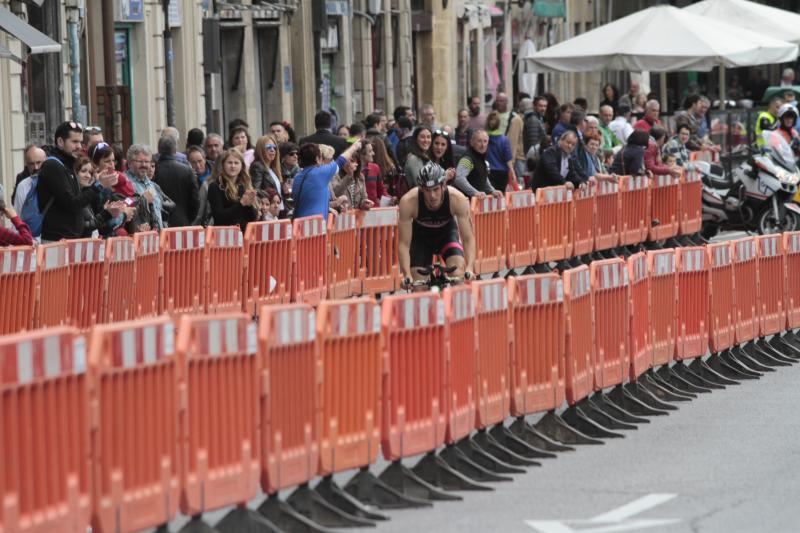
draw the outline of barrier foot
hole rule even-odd
[[[215,525],[215,530],[221,533],[280,533],[282,529],[257,512],[251,510],[244,506],[238,506],[231,511]]]
[[[489,471],[501,474],[514,474],[527,472],[522,468],[506,463],[474,442],[472,438],[467,438],[456,443],[456,447],[462,452],[471,460]]]
[[[632,424],[649,423],[648,419],[638,416],[627,410],[620,403],[616,402],[606,395],[601,391],[590,397],[589,401],[594,408],[602,411],[612,416],[621,421]]]
[[[583,414],[598,423],[603,427],[610,430],[631,430],[638,429],[635,424],[622,421],[610,413],[610,411],[605,411],[595,406],[588,397],[575,405],[583,412]]]
[[[693,383],[688,381],[681,375],[676,372],[668,365],[664,365],[658,372],[659,377],[664,381],[668,383],[678,390],[684,390],[696,394],[713,392],[712,390],[704,386],[698,386]]]
[[[786,357],[788,357],[796,361],[800,358],[800,348],[794,346],[788,342],[782,337],[775,335],[767,343],[774,349],[781,353]]]
[[[279,499],[277,493],[271,495],[258,507],[258,513],[274,524],[282,530],[287,531],[307,533],[330,533],[334,531],[317,523],[303,515],[287,503]]]
[[[513,481],[513,478],[499,475],[493,471],[472,460],[469,455],[455,444],[448,445],[440,452],[439,457],[447,463],[453,469],[470,479],[480,482],[488,482]],[[463,439],[464,442],[469,439]]]
[[[565,421],[554,411],[548,411],[537,423],[532,426],[533,430],[549,439],[570,445],[601,445],[605,443],[601,440],[594,438],[570,425]]]
[[[473,444],[483,449],[499,460],[511,466],[541,466],[541,464],[511,450],[495,439],[486,428],[476,431],[476,434],[472,437]]]
[[[490,491],[495,490],[491,487],[477,483],[468,477],[452,467],[442,458],[437,456],[435,452],[429,452],[416,464],[412,470],[420,478],[430,484],[448,491],[460,491],[464,490],[479,491]]]
[[[535,273],[548,273],[553,271],[553,270],[548,263],[538,263],[533,266],[533,269]]]
[[[323,498],[329,503],[351,515],[370,520],[383,521],[390,518],[377,512],[372,508],[364,504],[346,492],[337,484],[333,480],[332,474],[322,478],[314,489]]]
[[[792,331],[786,331],[779,337],[782,341],[793,347],[797,350],[800,350],[800,336],[796,332]]]
[[[741,345],[731,348],[730,352],[733,357],[743,365],[753,370],[763,373],[769,372],[773,372],[776,370],[770,365],[766,365],[752,357],[744,348],[742,344]]]
[[[664,412],[665,411],[673,411],[678,410],[678,407],[669,403],[663,401],[652,394],[637,380],[637,381],[627,383],[622,387],[625,395],[632,399],[641,403],[652,409]]]
[[[689,240],[694,243],[694,246],[703,246],[710,243],[710,241],[703,237],[699,231],[688,236]]]
[[[679,248],[684,246],[674,237],[670,237],[672,238],[667,239],[665,243],[665,248]]]
[[[770,353],[765,351],[753,341],[750,341],[740,348],[752,359],[763,365],[771,367],[775,367],[790,366],[790,363],[782,361]]]
[[[608,400],[620,408],[638,417],[655,416],[659,416],[668,415],[667,411],[649,406],[645,403],[637,398],[620,384],[613,388],[607,396]]]
[[[755,343],[758,348],[772,357],[772,358],[790,365],[796,363],[797,359],[790,357],[786,355],[780,350],[775,348],[770,344],[763,337],[758,339]]]
[[[363,503],[383,509],[398,509],[428,507],[433,504],[429,501],[409,497],[391,487],[370,472],[369,467],[363,467],[344,487],[345,491]]]
[[[543,450],[529,443],[515,434],[501,422],[488,431],[490,435],[493,438],[505,448],[523,457],[531,459],[540,459],[555,458],[558,456],[551,452]]]
[[[606,259],[606,258],[601,251],[595,251],[590,254],[592,261],[597,261]]]
[[[586,254],[580,257],[580,259],[582,264],[589,266],[594,259],[592,258],[594,258],[593,254]]]
[[[378,476],[384,483],[407,496],[422,500],[437,501],[461,501],[463,497],[445,492],[424,480],[417,475],[410,469],[403,465],[400,460],[395,460]]]
[[[724,362],[738,370],[755,375],[760,378],[764,375],[762,372],[748,365],[741,356],[740,352],[734,352],[735,347],[730,349],[721,355]]]
[[[622,434],[616,433],[611,431],[602,425],[587,416],[579,404],[576,404],[566,409],[561,416],[565,422],[581,432],[594,438],[625,438]]]
[[[565,451],[574,451],[574,448],[559,443],[547,437],[525,421],[524,417],[519,417],[509,426],[509,430],[522,440],[539,449],[552,452]]]
[[[717,372],[712,368],[701,358],[696,358],[689,366],[690,369],[705,380],[718,383],[722,385],[736,385],[741,384],[735,380]]]
[[[567,259],[566,263],[571,267],[569,268],[576,268],[584,265],[584,264],[580,256],[576,256],[571,258]]]
[[[530,265],[526,266],[521,275],[530,275],[535,273],[534,265]]]
[[[678,390],[662,380],[656,375],[654,370],[650,369],[639,378],[639,384],[648,390],[654,396],[662,401],[671,402],[677,402],[690,401],[697,396],[692,393]]]
[[[312,490],[307,483],[299,486],[287,499],[287,503],[304,516],[326,527],[336,528],[341,527],[375,527],[374,523],[370,520],[349,514],[328,502],[319,494]]]
[[[691,370],[687,364],[682,360],[677,362],[673,367],[673,371],[678,374],[686,380],[695,385],[714,390],[721,390],[726,388],[725,385],[719,384],[714,381],[708,380]]]
[[[748,379],[746,380],[758,379],[762,374],[751,371],[729,361],[726,357],[728,349],[710,356],[706,363],[716,372],[731,379],[737,380]]]
[[[201,515],[197,515],[192,517],[190,521],[180,529],[178,533],[220,533],[218,530],[207,523],[203,520]]]

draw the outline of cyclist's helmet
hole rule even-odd
[[[785,103],[779,108],[778,113],[778,120],[782,120],[784,116],[793,116],[795,120],[798,118],[798,111],[791,104]]]
[[[421,169],[417,178],[417,183],[420,188],[432,188],[442,184],[446,181],[445,171],[441,166],[433,162],[427,162]]]

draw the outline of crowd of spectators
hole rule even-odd
[[[8,205],[3,201],[0,209],[11,225],[0,230],[0,245],[23,244],[93,236],[102,238],[170,227],[201,225],[237,225],[244,230],[249,222],[338,213],[346,210],[395,205],[403,194],[415,186],[420,169],[431,160],[446,169],[452,185],[468,197],[501,196],[508,190],[566,184],[581,187],[593,181],[614,180],[620,175],[680,175],[692,150],[717,149],[709,139],[708,98],[694,93],[674,115],[674,135],[668,134],[658,97],[641,93],[639,83],[631,82],[624,93],[612,84],[603,87],[597,113],[589,116],[585,97],[562,103],[550,92],[535,96],[520,94],[514,107],[505,93],[497,92],[489,109],[478,95],[469,98],[453,126],[441,123],[433,105],[423,104],[416,113],[409,106],[398,106],[390,116],[378,109],[353,125],[336,124],[334,114],[321,109],[315,116],[315,132],[298,139],[290,124],[276,120],[260,138],[241,118],[230,122],[224,134],[191,129],[183,142],[179,130],[169,127],[161,131],[155,151],[145,144],[133,144],[123,151],[106,143],[99,128],[85,128],[74,122],[65,122],[56,129],[52,145],[26,147],[24,168],[17,177]],[[777,97],[759,119],[762,127],[775,127],[783,100]]]

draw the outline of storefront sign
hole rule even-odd
[[[118,21],[123,22],[142,22],[144,19],[144,0],[119,0],[119,12]]]
[[[326,14],[330,16],[350,16],[349,2],[345,0],[326,0]]]
[[[533,11],[535,16],[547,18],[566,18],[566,4],[565,0],[534,0],[533,5]]]

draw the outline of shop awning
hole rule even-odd
[[[28,24],[5,7],[0,7],[0,28],[7,33],[24,43],[30,50],[30,54],[37,54],[61,51],[61,45],[49,37]]]

